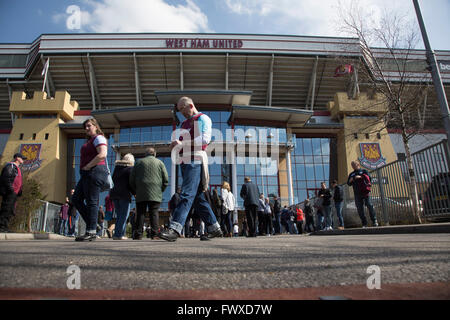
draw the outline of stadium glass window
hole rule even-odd
[[[292,163],[292,171],[294,194],[294,202],[297,203],[304,201],[308,196],[311,197],[315,195],[315,191],[320,188],[320,183],[325,181],[328,187],[330,174],[330,138],[297,138],[296,136],[295,147],[291,155]]]

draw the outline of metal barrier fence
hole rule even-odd
[[[40,200],[41,205],[33,214],[31,220],[31,231],[36,232],[41,232],[59,233],[59,214],[61,205],[54,204],[49,202]]]
[[[438,143],[412,154],[413,165],[419,199],[419,210],[421,217],[429,220],[438,219],[450,219],[450,158],[447,141],[444,140]],[[382,225],[414,223],[413,202],[410,189],[411,185],[408,174],[406,159],[401,159],[369,172],[372,182],[370,198],[375,210],[378,222]],[[342,186],[344,195],[343,212],[345,228],[360,227],[361,223],[354,200],[353,188],[343,183]],[[333,201],[332,205],[333,226],[338,226],[338,222]],[[315,210],[315,222],[317,227],[317,210]],[[369,222],[367,207],[365,213]],[[314,203],[316,198],[312,198],[310,203]],[[304,201],[299,205],[304,208]]]

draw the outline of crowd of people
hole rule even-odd
[[[132,240],[141,240],[146,229],[147,236],[173,242],[180,237],[198,237],[202,240],[209,240],[216,237],[235,237],[239,235],[250,237],[275,235],[284,233],[299,234],[336,228],[343,229],[342,203],[343,199],[342,188],[334,180],[330,190],[323,181],[313,204],[307,198],[304,204],[281,208],[280,199],[275,196],[272,201],[258,190],[258,186],[252,182],[250,177],[245,177],[239,196],[244,200],[245,215],[240,232],[236,211],[236,199],[231,190],[229,183],[224,181],[221,187],[221,195],[215,189],[210,192],[209,187],[208,157],[205,151],[211,140],[212,121],[207,115],[198,111],[190,97],[181,97],[175,107],[186,119],[181,126],[183,133],[171,143],[170,148],[179,156],[182,179],[182,184],[169,202],[170,217],[165,226],[159,226],[159,210],[163,197],[163,193],[169,183],[165,165],[157,156],[155,149],[151,147],[146,149],[145,157],[136,163],[133,154],[127,154],[115,162],[115,167],[112,177],[107,164],[107,141],[97,121],[93,118],[86,119],[83,124],[87,138],[80,151],[80,179],[61,208],[57,229],[59,233],[68,236],[74,236],[76,241],[92,241],[106,233],[108,237],[117,240],[127,239],[126,232],[127,222],[132,224]],[[14,214],[15,201],[22,194],[22,179],[20,166],[26,158],[20,153],[14,155],[14,160],[4,167],[0,178],[2,201],[0,216],[0,231],[8,229],[8,221]],[[377,226],[376,216],[368,195],[370,191],[370,178],[366,170],[361,169],[358,162],[351,163],[354,170],[349,176],[347,184],[353,186],[356,206],[364,228],[368,225],[364,213],[364,205],[368,208],[373,225]],[[77,228],[79,215],[86,224],[86,233],[78,234]],[[339,225],[334,227],[331,206],[333,202]],[[104,206],[99,204],[99,194],[108,191]],[[134,196],[137,208],[131,210],[130,205]],[[149,223],[146,228],[144,224],[147,211],[149,215]]]

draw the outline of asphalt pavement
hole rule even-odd
[[[101,239],[91,242],[76,242],[71,238],[54,235],[31,235],[13,239],[15,234],[3,234],[7,240],[0,241],[0,299],[108,299],[266,299],[270,300],[287,299],[450,299],[450,224],[434,224],[434,228],[412,226],[365,228],[346,235],[338,229],[333,234],[309,235],[283,235],[252,238],[216,238],[209,241],[201,241],[197,238],[182,238],[173,243],[162,240],[145,239],[141,241]],[[78,280],[74,279],[75,273],[77,269]],[[392,230],[387,235],[385,230]],[[74,288],[78,281],[79,287]]]

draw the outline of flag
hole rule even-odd
[[[334,77],[338,77],[353,73],[353,66],[350,64],[344,64],[346,65],[341,65],[336,68],[335,71]]]
[[[43,76],[46,74],[49,67],[49,58],[48,58],[45,63],[44,66],[44,67],[41,74]]]

